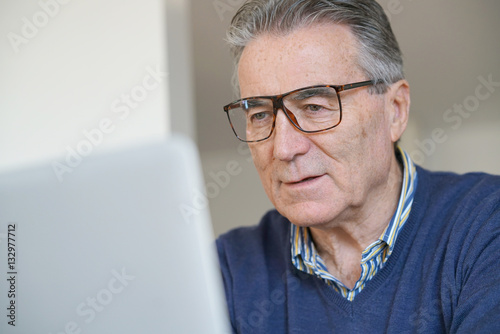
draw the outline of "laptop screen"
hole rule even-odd
[[[50,164],[0,175],[0,270],[3,277],[0,281],[1,333],[223,333],[228,331],[226,310],[215,252],[207,205],[200,197],[203,191],[199,162],[194,145],[185,139],[174,138],[128,149],[90,156],[60,182]]]

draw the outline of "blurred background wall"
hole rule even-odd
[[[194,121],[189,3],[183,0],[129,0],[125,2],[117,0],[41,0],[35,1],[24,0],[20,1],[1,1],[0,9],[0,171],[43,161],[60,163],[63,177],[72,172],[85,157],[95,152],[125,145],[133,145],[159,137],[166,137],[171,131],[184,133],[194,138],[196,134]]]
[[[483,171],[500,174],[500,39],[497,34],[500,29],[500,1],[492,0],[469,1],[465,0],[379,0],[390,18],[404,55],[406,75],[411,87],[412,97],[411,116],[408,128],[401,144],[412,156],[416,163],[433,170],[450,170],[458,172]],[[231,85],[232,61],[224,41],[225,31],[232,17],[244,0],[191,0],[192,39],[192,46],[194,63],[196,126],[199,147],[201,152],[213,220],[216,234],[223,232],[235,226],[256,224],[265,211],[272,207],[265,194],[255,171],[246,145],[238,142],[231,131],[222,106],[235,99]],[[227,172],[231,160],[239,167],[232,175]]]

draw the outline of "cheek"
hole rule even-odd
[[[358,154],[360,170],[368,177],[374,180],[378,179],[390,166],[390,157],[393,152],[390,129],[386,115],[383,108],[383,104],[381,103],[374,106],[370,113],[365,113],[364,120],[358,124],[359,130],[357,136],[358,148],[354,149]]]
[[[384,155],[390,141],[390,134],[387,130],[386,122],[383,110],[383,105],[379,103],[366,104],[361,103],[349,106],[348,111],[338,128],[334,129],[335,133],[325,141],[322,137],[320,142],[316,142],[316,146],[322,149],[324,153],[331,157],[337,174],[356,178],[357,172],[362,171],[369,174],[371,169],[376,169],[377,160],[384,158]]]
[[[270,175],[271,169],[270,167],[272,162],[272,145],[269,146],[270,142],[259,143],[249,144],[250,149],[253,161],[254,164],[261,178],[263,183],[268,182],[267,180],[272,176]]]
[[[371,147],[377,153],[383,153],[388,147],[392,147],[392,144],[390,126],[386,113],[385,114],[382,106],[376,110],[370,120],[365,125],[364,129],[368,134],[368,143]]]
[[[265,164],[263,160],[265,156],[263,151],[261,147],[259,147],[259,144],[255,144],[249,143],[249,146],[251,154],[254,164],[258,171],[260,171]]]
[[[273,156],[272,145],[266,142],[262,142],[264,143],[249,144],[252,157],[254,165],[259,175],[263,188],[271,202],[276,206],[275,197],[276,197],[273,190],[273,175],[272,166]]]
[[[359,142],[364,142],[365,145],[372,146],[377,146],[380,141],[385,141],[391,135],[388,131],[387,122],[384,111],[384,106],[381,100],[377,99],[374,103],[368,103],[362,104],[355,110],[359,110],[356,118],[352,120],[352,134],[355,140]]]

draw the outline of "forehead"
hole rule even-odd
[[[355,39],[349,28],[343,25],[329,24],[318,24],[297,29],[286,35],[263,34],[251,41],[245,48],[241,56],[238,68],[238,73],[241,95],[245,97],[259,95],[272,95],[279,94],[306,86],[322,84],[343,84],[364,78],[357,64],[358,47]]]

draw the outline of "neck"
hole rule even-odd
[[[331,274],[342,282],[348,288],[352,289],[359,278],[361,273],[361,261],[362,253],[367,247],[378,239],[388,225],[398,205],[401,190],[402,178],[402,168],[394,157],[390,172],[386,180],[379,190],[370,195],[363,207],[358,209],[355,215],[350,215],[355,218],[343,220],[342,222],[320,227],[309,227],[316,248]]]

